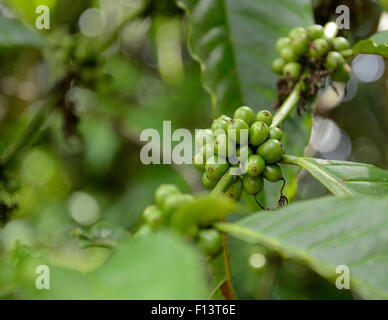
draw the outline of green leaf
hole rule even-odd
[[[4,47],[8,48],[13,47],[34,47],[39,48],[45,45],[46,42],[44,37],[42,36],[36,31],[26,26],[21,22],[19,20],[7,18],[0,14],[0,47]]]
[[[181,238],[167,233],[160,233],[136,239],[131,239],[120,246],[112,255],[105,264],[94,273],[90,275],[91,283],[99,298],[107,299],[207,299],[206,284],[203,272],[203,267],[196,254],[191,247],[183,243]]]
[[[354,45],[353,50],[355,55],[360,54],[371,54],[383,56],[384,58],[388,58],[388,30],[386,31],[379,32],[373,35],[368,39],[359,41],[359,42]]]
[[[272,60],[276,57],[275,43],[278,38],[287,34],[292,27],[310,25],[313,21],[310,1],[306,0],[289,1],[285,0],[276,1],[266,0],[243,0],[239,1],[231,0],[177,0],[178,5],[184,9],[188,15],[191,33],[189,43],[191,54],[201,65],[203,73],[203,83],[212,96],[214,102],[221,111],[232,113],[239,106],[246,104],[253,107],[259,104],[263,106],[272,104],[276,98],[276,76],[271,69]]]
[[[327,160],[303,157],[298,157],[286,155],[282,162],[286,164],[290,164],[297,165],[304,168],[324,185],[337,197],[372,196],[380,196],[388,194],[388,171],[369,164],[350,162],[345,161]]]
[[[203,84],[205,88],[211,95],[214,109],[212,114],[223,113],[231,116],[236,108],[243,105],[248,105],[256,111],[266,108],[274,103],[277,97],[276,83],[278,78],[271,68],[272,61],[278,56],[275,47],[277,39],[282,36],[286,36],[291,28],[297,26],[306,26],[313,23],[313,18],[311,4],[309,0],[298,0],[294,1],[282,0],[275,1],[267,0],[176,0],[179,6],[183,8],[187,14],[190,28],[189,47],[191,54],[200,64],[203,74]],[[309,139],[311,128],[311,116],[307,112],[304,117],[298,117],[294,111],[282,128],[284,132],[283,142],[287,149],[286,152],[297,155],[303,155],[304,149]],[[292,197],[295,192],[297,168],[287,168],[285,173],[288,183],[286,193],[288,197]],[[277,201],[279,187],[275,184],[266,188],[266,200],[267,206],[273,205]]]
[[[335,279],[341,274],[336,274],[336,268],[340,265],[346,265],[350,271],[350,289],[355,291],[365,298],[388,299],[388,278],[386,274],[388,267],[388,248],[386,244],[388,240],[388,217],[387,212],[388,198],[381,199],[337,198],[325,197],[320,199],[298,202],[276,212],[261,212],[243,219],[234,224],[217,224],[218,229],[235,237],[251,243],[257,243],[276,250],[287,256],[302,260],[322,276],[331,279],[335,287]]]
[[[207,226],[215,222],[215,221],[219,221],[227,215],[227,213],[230,213],[236,210],[236,202],[226,197],[205,196],[197,198],[194,202],[188,204],[175,213],[174,214],[171,221],[171,225],[183,232],[187,230],[193,225]]]

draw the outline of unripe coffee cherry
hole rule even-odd
[[[249,130],[249,143],[255,146],[259,146],[262,143],[268,138],[269,134],[269,129],[267,125],[263,122],[262,121],[258,121],[258,122],[253,123]]]
[[[242,144],[247,143],[248,137],[248,132],[249,128],[248,124],[244,121],[240,119],[234,119],[229,123],[228,127],[228,131],[227,132],[229,137],[237,142],[237,143]],[[247,131],[242,131],[242,130],[246,130]]]
[[[329,48],[329,44],[328,44],[327,40],[319,38],[314,40],[309,50],[309,53],[311,57],[316,58],[321,57],[324,55],[325,55]]]
[[[256,176],[260,175],[263,171],[265,167],[265,162],[263,158],[261,156],[257,155],[251,155],[246,163],[246,174],[250,176]]]
[[[272,119],[273,119],[271,112],[267,110],[262,110],[258,112],[256,116],[256,121],[263,122],[269,127],[272,123]]]
[[[345,63],[337,69],[332,76],[334,81],[341,82],[345,82],[349,81],[351,74],[351,67],[346,63]]]
[[[253,154],[253,153],[252,149],[249,146],[245,145],[246,146],[241,146],[237,148],[236,152],[236,156],[240,159],[249,159],[247,158]]]
[[[223,133],[222,133],[218,135],[217,134],[214,140],[214,153],[219,156],[225,158],[230,157],[234,155],[235,147],[235,145],[233,141],[227,134]]]
[[[296,61],[298,59],[298,55],[294,52],[291,45],[287,45],[281,50],[280,55],[284,60],[286,62]]]
[[[205,170],[206,159],[204,154],[201,151],[194,155],[192,162],[194,168],[199,171],[204,172]]]
[[[336,70],[337,68],[341,66],[345,63],[345,59],[343,57],[340,53],[335,51],[330,51],[326,57],[325,66],[326,69],[330,71]]]
[[[226,133],[228,128],[228,122],[222,119],[219,118],[214,120],[211,127],[212,131],[216,134],[222,133],[222,132]]]
[[[235,181],[233,181],[233,182],[226,191],[225,194],[225,196],[231,199],[238,201],[240,200],[243,191],[242,180],[238,177],[237,176]]]
[[[199,232],[198,239],[198,244],[200,248],[204,251],[206,255],[211,256],[215,255],[216,254],[221,250],[222,246],[222,238],[221,234],[217,231],[213,229],[208,229],[206,230],[202,230]]]
[[[282,158],[284,154],[284,150],[282,145],[278,140],[274,139],[269,139],[259,146],[257,150],[257,154],[259,154],[264,159],[266,163],[273,163],[278,161]]]
[[[306,32],[308,37],[312,40],[314,40],[318,38],[322,38],[323,36],[323,27],[320,25],[314,24],[316,25],[312,25],[306,28]]]
[[[304,34],[297,35],[292,41],[292,48],[294,52],[298,55],[303,55],[307,52],[309,47],[308,44],[308,40],[306,34],[302,33]]]
[[[277,127],[271,127],[269,130],[269,138],[271,139],[275,139],[280,141],[283,135],[283,134],[282,130]]]
[[[194,201],[194,197],[192,195],[188,194],[177,194],[167,197],[167,198],[162,209],[162,214],[163,212],[162,219],[165,221],[169,219],[169,218],[173,213],[173,212],[182,207]]]
[[[264,186],[263,176],[259,176],[253,177],[254,176],[245,175],[243,179],[243,187],[244,189],[247,193],[255,195],[259,193],[263,190]]]
[[[155,202],[157,206],[161,209],[162,209],[167,198],[172,195],[180,194],[180,192],[178,188],[174,185],[170,184],[163,184],[159,186],[155,193]]]
[[[233,120],[232,119],[232,118],[229,117],[225,115],[222,115],[218,118],[225,121],[228,123]]]
[[[217,184],[217,181],[211,181],[206,175],[206,174],[205,172],[202,176],[202,182],[205,187],[209,189],[213,189]]]
[[[302,27],[295,27],[291,29],[289,33],[289,37],[291,40],[291,41],[300,35],[305,34],[306,32],[306,30]]]
[[[332,43],[335,50],[337,51],[341,51],[345,50],[349,48],[349,44],[348,40],[343,37],[337,37],[333,39],[332,38]]]
[[[214,138],[214,135],[211,129],[199,129],[201,130],[196,130],[195,135],[195,142],[198,147],[200,147],[204,146],[204,145],[212,142]]]
[[[234,119],[238,119],[243,120],[249,127],[255,120],[255,114],[252,109],[246,106],[243,106],[239,108],[234,112]]]
[[[275,182],[281,180],[283,177],[282,171],[279,165],[275,164],[267,164],[263,172],[263,177],[267,180],[271,182]]]
[[[278,74],[282,74],[284,66],[285,66],[285,61],[281,58],[276,58],[272,63],[272,68],[274,72]]]
[[[297,62],[290,62],[286,64],[283,69],[283,74],[288,77],[290,78],[297,79],[299,76],[301,69],[301,65]]]
[[[214,148],[214,143],[212,140],[211,142],[207,144],[200,149],[200,152],[202,152],[204,157],[204,162],[206,162],[206,160],[215,155]]]
[[[229,168],[229,164],[226,160],[222,158],[217,156],[213,156],[207,160],[205,167],[205,172],[210,181],[218,181],[225,173]]]
[[[146,223],[152,227],[156,227],[159,223],[162,216],[162,211],[155,205],[150,205],[146,207],[143,212],[143,218]]]
[[[280,54],[283,48],[291,44],[291,40],[287,37],[282,37],[278,39],[276,43],[276,48],[279,54]]]

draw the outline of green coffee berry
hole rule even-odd
[[[283,69],[283,74],[288,77],[291,78],[295,79],[298,78],[301,70],[301,65],[297,62],[290,62],[286,64]]]
[[[248,124],[244,121],[240,119],[234,119],[229,123],[228,128],[228,136],[235,141],[240,144],[246,143],[248,138],[248,132],[249,128]],[[246,130],[246,132],[245,132],[241,130]]]
[[[284,60],[286,62],[296,61],[298,59],[298,55],[294,52],[291,45],[287,45],[281,50],[280,55]]]
[[[164,221],[168,220],[171,215],[178,209],[194,201],[194,197],[192,195],[188,194],[174,194],[176,195],[172,195],[167,198],[162,209],[162,217]]]
[[[206,159],[204,153],[200,151],[193,157],[193,162],[192,160],[193,166],[196,170],[204,172],[205,170]]]
[[[285,61],[281,58],[276,58],[272,63],[272,68],[274,72],[278,74],[282,74],[284,66],[285,66]]]
[[[240,159],[249,159],[247,158],[253,154],[253,153],[252,149],[249,146],[245,145],[243,146],[241,146],[236,149],[236,156]]]
[[[299,36],[299,35],[303,35],[307,32],[306,31],[303,27],[295,27],[291,29],[289,33],[289,38],[292,40]]]
[[[239,201],[241,197],[243,191],[242,180],[238,177],[237,176],[235,181],[233,181],[233,182],[226,191],[225,194],[228,198],[233,199],[237,201]]]
[[[250,176],[256,176],[260,175],[263,171],[265,167],[265,162],[263,158],[261,156],[257,155],[251,155],[246,163],[246,170],[247,168],[246,174]]]
[[[353,49],[348,49],[340,51],[341,54],[344,58],[353,56],[354,52]]]
[[[214,120],[212,124],[211,128],[214,133],[218,133],[225,132],[226,134],[228,127],[228,122],[226,120],[218,118],[219,119]]]
[[[314,40],[311,47],[310,46],[309,52],[310,56],[314,58],[323,57],[321,56],[325,55],[329,48],[329,44],[328,44],[327,40],[319,38]]]
[[[325,64],[325,68],[330,71],[336,70],[337,68],[341,66],[345,63],[345,59],[343,57],[340,53],[335,51],[330,51],[326,57]]]
[[[198,147],[201,147],[208,143],[212,142],[214,138],[214,135],[211,129],[199,129],[201,130],[196,130],[195,135],[195,142]]]
[[[217,181],[211,181],[206,175],[206,174],[205,172],[202,176],[202,182],[205,187],[209,189],[213,189],[217,184]]]
[[[148,235],[152,233],[152,229],[150,225],[146,224],[144,225],[143,225],[134,233],[133,237],[136,238],[140,238]]]
[[[273,163],[278,161],[282,158],[284,154],[284,150],[282,145],[279,140],[273,139],[269,139],[259,146],[256,153],[263,157],[266,163]]]
[[[275,139],[280,141],[283,135],[283,134],[282,130],[277,127],[271,127],[269,130],[269,138],[271,139]]]
[[[234,119],[240,119],[242,120],[249,126],[254,122],[255,118],[255,114],[252,109],[246,106],[243,106],[239,108],[234,112]]]
[[[245,175],[243,179],[243,187],[244,189],[247,193],[255,195],[259,193],[263,190],[264,186],[263,176],[253,176]]]
[[[332,40],[333,46],[336,51],[340,51],[345,50],[349,48],[349,44],[348,40],[343,37],[337,37]]]
[[[263,122],[269,127],[272,123],[272,119],[273,119],[271,112],[267,110],[262,110],[258,112],[256,116],[256,121]]]
[[[268,138],[269,134],[269,130],[268,126],[264,122],[260,121],[253,123],[249,130],[249,143],[255,146],[258,146],[262,143]]]
[[[320,25],[314,24],[316,25],[312,25],[306,28],[306,32],[308,37],[312,40],[314,40],[318,38],[322,38],[323,36],[323,27]]]
[[[291,44],[291,40],[287,37],[282,37],[278,39],[276,43],[276,48],[279,54],[280,54],[283,48]]]
[[[308,40],[306,34],[299,34],[301,35],[297,35],[292,41],[292,48],[295,53],[299,55],[303,55],[307,52],[309,47],[308,42]]]
[[[233,156],[235,149],[235,145],[232,139],[225,133],[222,133],[218,135],[217,134],[214,140],[214,152],[215,154],[224,158]]]
[[[215,255],[216,254],[221,250],[222,246],[222,238],[221,234],[217,231],[213,229],[209,229],[205,230],[201,230],[198,235],[198,243],[199,247],[203,250],[206,255],[211,256]]]
[[[205,171],[208,178],[212,181],[218,181],[226,172],[229,168],[229,164],[224,158],[216,156],[213,156],[207,160],[205,167]]]
[[[345,63],[342,65],[334,72],[333,76],[333,80],[339,82],[345,82],[349,81],[351,74],[351,67],[346,63]]]
[[[162,215],[162,211],[155,205],[150,205],[146,207],[143,212],[143,218],[146,223],[152,227],[156,227],[159,223]]]
[[[267,180],[271,182],[275,182],[281,180],[283,177],[282,171],[279,165],[275,164],[267,164],[263,172],[263,177]]]
[[[215,155],[214,146],[214,141],[211,141],[211,142],[203,146],[200,150],[201,153],[202,151],[204,158],[204,162],[206,162],[206,160]]]
[[[225,115],[221,115],[218,119],[224,120],[229,123],[231,120],[232,122],[232,118],[229,117]]]
[[[167,198],[172,195],[180,194],[180,192],[178,188],[174,185],[170,184],[163,184],[159,186],[155,193],[155,202],[157,206],[161,209],[162,209]]]

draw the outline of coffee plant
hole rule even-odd
[[[13,56],[23,62],[28,57],[36,63],[32,69],[38,74],[47,67],[45,84],[34,84],[23,71],[23,63],[11,72],[1,65],[4,100],[22,110],[24,101],[31,103],[34,114],[5,116],[9,124],[1,119],[0,168],[0,297],[27,299],[274,299],[282,298],[388,299],[388,253],[386,243],[388,236],[388,171],[371,164],[315,157],[309,142],[313,125],[320,113],[320,102],[328,91],[339,99],[354,78],[355,61],[361,57],[388,57],[388,30],[360,39],[350,31],[341,30],[330,12],[322,25],[314,21],[313,12],[323,9],[307,0],[289,1],[178,0],[165,6],[156,1],[140,1],[138,7],[124,10],[125,18],[97,37],[74,31],[74,22],[60,21],[49,32],[37,31],[28,26],[28,10],[7,5],[24,23],[0,13],[0,59],[11,64]],[[159,126],[168,118],[193,129],[195,150],[192,156],[192,169],[178,164],[138,164],[143,139],[139,139],[141,129]],[[50,266],[52,288],[42,291],[35,283],[37,266]],[[313,178],[332,194],[308,199],[301,190],[317,185]],[[339,266],[347,267],[349,284],[341,291],[337,284]],[[196,64],[181,52],[181,37],[188,28],[188,51]],[[200,67],[204,91],[198,83],[198,63]],[[73,8],[79,16],[89,6]],[[208,93],[211,98],[212,112],[206,109]],[[22,78],[17,89],[10,89],[17,78]],[[159,154],[164,157],[164,141]]]

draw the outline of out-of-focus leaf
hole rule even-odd
[[[384,58],[388,58],[388,31],[383,31],[377,33],[373,35],[368,39],[359,41],[353,48],[354,54],[371,54],[383,56]]]
[[[388,194],[388,171],[382,169],[369,164],[341,161],[327,160],[303,157],[296,157],[286,155],[283,161],[284,163],[297,165],[302,167],[308,171],[332,192],[336,197],[373,196],[380,196]]]
[[[178,237],[167,233],[160,233],[136,239],[132,239],[121,245],[101,268],[94,273],[90,275],[91,282],[99,297],[105,299],[206,299],[206,284],[201,264],[195,252]]]
[[[210,224],[216,221],[220,221],[228,213],[230,213],[237,209],[236,203],[232,200],[226,197],[221,197],[207,196],[198,198],[193,202],[188,204],[182,208],[173,215],[171,224],[179,230],[185,232],[191,225],[200,225],[205,226]]]
[[[337,266],[344,265],[348,267],[350,272],[350,288],[367,298],[382,299],[388,299],[388,279],[385,274],[388,267],[388,250],[386,244],[388,237],[388,220],[387,209],[388,199],[366,199],[348,198],[342,199],[325,197],[320,199],[298,202],[276,212],[262,212],[252,215],[233,224],[217,224],[218,229],[240,239],[253,243],[257,243],[277,250],[288,256],[297,258],[306,263],[322,276],[333,280],[339,276],[336,272]]]
[[[43,47],[46,43],[45,38],[36,31],[24,25],[18,20],[14,19],[7,18],[0,14],[0,47],[34,47],[38,48]]]

